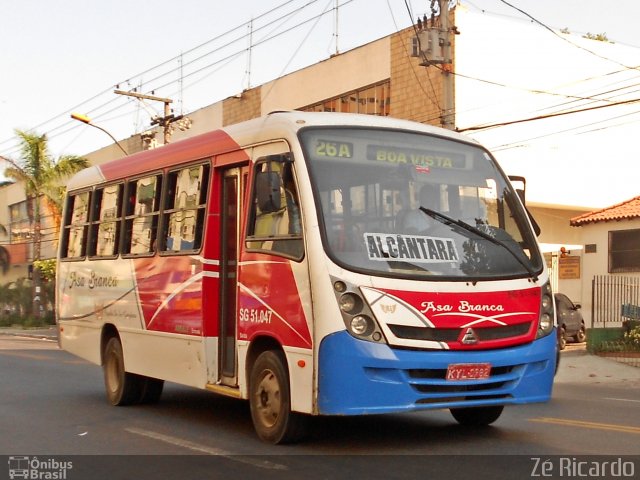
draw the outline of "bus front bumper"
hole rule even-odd
[[[377,344],[356,339],[344,331],[327,336],[321,343],[319,357],[318,413],[324,415],[352,415],[385,413],[417,410],[547,402],[551,397],[556,357],[556,337],[555,332],[529,344],[496,350],[476,351],[423,351],[392,348],[385,344]],[[451,364],[472,364],[488,363],[492,366],[489,378],[478,380],[446,380],[447,367]]]

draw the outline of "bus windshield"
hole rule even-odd
[[[467,281],[535,276],[542,268],[542,261],[524,208],[487,151],[479,146],[423,133],[384,129],[332,128],[303,128],[300,137],[314,186],[325,248],[332,259],[345,268],[370,274],[408,278],[428,279],[435,276]]]

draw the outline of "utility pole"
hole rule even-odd
[[[440,123],[442,127],[451,130],[455,129],[454,83],[451,33],[459,34],[456,27],[450,25],[449,16],[448,0],[438,0],[439,13],[436,21],[435,13],[435,0],[431,0],[432,15],[429,20],[425,14],[424,19],[418,19],[417,28],[417,35],[415,39],[413,56],[422,58],[421,66],[429,67],[435,65],[439,67],[442,77],[443,95],[441,101]]]
[[[182,118],[182,115],[177,117],[172,114],[170,109],[170,105],[173,101],[172,99],[143,94],[135,92],[130,92],[119,90],[114,90],[114,93],[121,95],[129,96],[137,98],[141,100],[149,100],[161,102],[164,104],[164,116],[153,118],[150,125],[158,125],[163,127],[164,139],[164,144],[169,144],[171,135],[170,130],[170,124]]]
[[[439,0],[439,14],[441,27],[441,31],[444,37],[444,41],[442,46],[442,50],[444,61],[442,65],[443,85],[443,100],[441,124],[446,129],[455,130],[454,80],[453,69],[453,61],[451,53],[451,44],[448,0]]]

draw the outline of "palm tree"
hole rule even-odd
[[[7,250],[0,245],[0,271],[4,274],[6,274],[9,268],[9,256]],[[5,235],[8,233],[4,225],[0,224],[0,234]]]
[[[54,218],[57,229],[61,215],[64,190],[60,185],[62,180],[72,174],[88,166],[88,162],[85,158],[73,155],[60,156],[55,162],[48,151],[47,136],[20,130],[15,130],[20,142],[20,161],[9,161],[12,166],[5,169],[5,176],[23,184],[25,192],[30,219],[34,224],[33,237],[33,261],[40,260],[41,252],[41,201],[44,201]],[[34,284],[39,287],[39,270],[34,266]],[[34,315],[39,316],[39,305]]]

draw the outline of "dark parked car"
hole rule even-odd
[[[569,338],[580,343],[586,341],[586,331],[584,321],[580,311],[581,305],[575,304],[565,295],[561,293],[554,294],[556,304],[559,335],[559,349],[564,349]]]

